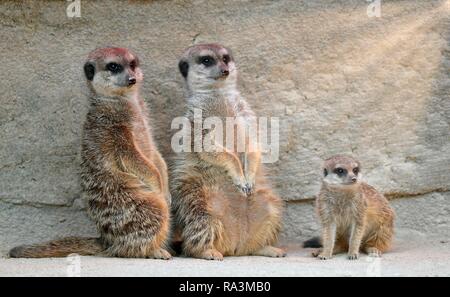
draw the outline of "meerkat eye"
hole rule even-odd
[[[226,64],[228,64],[230,60],[230,56],[228,55],[224,55],[223,58],[223,62]]]
[[[357,167],[353,169],[353,172],[356,176],[359,172],[359,168]]]
[[[215,60],[210,56],[204,56],[200,58],[200,63],[206,66],[207,67],[211,66],[215,64]]]
[[[329,174],[328,173],[327,169],[325,169],[324,168],[323,173],[325,177]]]
[[[122,71],[122,66],[116,63],[112,62],[113,63],[108,63],[106,66],[107,70],[111,71],[113,73],[118,73]]]
[[[346,170],[342,168],[336,168],[334,171],[334,173],[340,176],[344,175],[346,172]]]

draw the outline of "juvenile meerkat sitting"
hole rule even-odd
[[[152,139],[146,105],[138,93],[143,77],[138,58],[135,54],[125,48],[101,48],[90,53],[84,67],[84,71],[91,93],[89,100],[90,106],[84,126],[81,155],[82,159],[81,174],[82,185],[88,199],[88,212],[98,227],[100,238],[83,238],[71,237],[40,244],[16,247],[9,253],[13,257],[62,257],[74,253],[85,255],[104,255],[122,257],[144,257],[170,260],[171,256],[165,247],[169,229],[169,207],[171,198],[168,187],[167,168]]]
[[[246,146],[245,152],[240,152],[235,148],[225,148],[222,144],[215,142],[210,145],[219,150],[213,152],[207,151],[179,153],[174,163],[172,184],[173,205],[177,227],[180,231],[183,251],[189,256],[213,260],[222,260],[223,256],[242,255],[257,255],[273,257],[283,257],[286,253],[281,249],[274,247],[281,224],[282,200],[273,193],[265,178],[259,149],[255,139],[248,139],[248,135],[236,133],[234,137],[250,145]],[[239,119],[239,124],[246,128],[255,117],[254,113],[236,87],[237,70],[232,53],[228,48],[218,44],[202,44],[190,47],[184,53],[179,62],[179,69],[185,80],[188,91],[187,105],[188,109],[186,114],[193,128],[195,109],[202,111],[202,120],[210,117]],[[209,131],[201,130],[202,136],[223,132],[223,136],[234,131],[213,131],[214,128]],[[198,133],[194,128],[194,136]]]
[[[348,156],[338,155],[325,160],[323,167],[323,181],[321,189],[316,201],[316,207],[322,227],[322,237],[309,240],[304,243],[304,247],[319,247],[323,245],[322,249],[312,254],[320,259],[330,259],[332,255],[348,251],[348,258],[352,260],[357,259],[361,250],[371,256],[379,256],[390,247],[394,231],[394,212],[385,197],[371,186],[361,181],[361,167],[358,161]]]

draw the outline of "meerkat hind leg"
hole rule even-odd
[[[150,253],[147,257],[150,258],[166,260],[168,260],[172,259],[172,255],[166,250],[162,248],[158,248]]]
[[[257,256],[274,257],[284,257],[287,255],[285,251],[282,249],[271,246],[266,246],[253,253],[253,255]]]
[[[382,253],[380,250],[375,247],[366,247],[365,246],[364,251],[369,257],[381,257]]]
[[[248,233],[250,237],[247,243],[246,242],[245,254],[270,257],[283,257],[287,255],[284,250],[271,246],[276,242],[277,234],[280,228],[281,206],[277,196],[275,196],[270,190],[260,189],[251,195],[249,207],[250,210],[248,218],[250,223]]]
[[[391,228],[390,228],[384,226],[379,229],[367,239],[363,242],[362,251],[366,253],[372,257],[381,257],[382,253],[387,250],[390,245],[392,240],[392,236],[393,232]]]
[[[223,256],[218,250],[214,249],[208,249],[206,250],[200,254],[200,258],[208,260],[216,260],[221,261],[223,260]]]

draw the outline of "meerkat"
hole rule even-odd
[[[256,255],[274,257],[283,257],[287,254],[282,249],[274,247],[280,229],[283,204],[281,199],[273,193],[264,174],[264,169],[261,163],[261,153],[256,139],[250,139],[241,133],[235,133],[235,144],[239,138],[248,145],[242,153],[213,141],[212,145],[217,151],[186,152],[177,154],[172,171],[171,190],[173,197],[173,210],[184,255],[211,260],[222,260],[223,256],[244,255]],[[195,109],[202,111],[202,120],[210,117],[239,119],[237,124],[247,128],[256,117],[244,98],[240,94],[236,86],[237,70],[232,53],[228,48],[218,44],[200,44],[187,48],[179,62],[179,69],[187,87],[187,111],[186,116],[194,127]],[[203,136],[228,131],[217,131],[213,128],[199,132],[194,129],[194,136],[200,132]]]
[[[322,260],[331,258],[333,254],[348,252],[348,259],[353,260],[357,259],[361,250],[370,256],[378,257],[390,247],[394,232],[394,222],[395,214],[388,201],[384,196],[371,186],[361,181],[361,169],[360,162],[349,156],[338,155],[325,160],[323,167],[323,180],[321,189],[316,201],[316,208],[322,227],[322,237],[309,240],[304,243],[304,247],[324,247],[312,254]]]
[[[70,237],[41,244],[16,247],[10,251],[10,257],[62,257],[72,253],[83,255],[101,255],[122,257],[170,259],[171,255],[165,248],[169,230],[169,210],[171,199],[169,190],[166,164],[153,142],[149,124],[148,111],[139,91],[143,76],[137,56],[126,48],[100,48],[90,53],[84,67],[84,71],[90,91],[89,101],[90,105],[83,131],[81,155],[82,159],[81,170],[82,187],[87,197],[89,215],[95,222],[101,238],[84,238]]]

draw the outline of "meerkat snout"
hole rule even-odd
[[[221,71],[222,77],[227,77],[229,74],[229,70],[227,69],[222,69]]]
[[[130,86],[135,85],[137,81],[135,77],[129,77],[128,81],[128,85]]]

